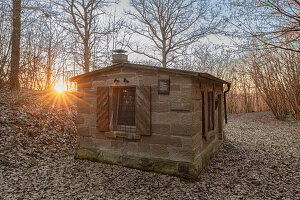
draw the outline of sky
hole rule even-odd
[[[201,39],[200,40],[201,43],[209,43],[215,45],[221,45],[225,46],[229,49],[230,48],[235,48],[234,46],[234,42],[229,37],[221,35],[211,35],[213,34],[209,35],[208,36]],[[117,17],[123,17],[124,15],[124,10],[130,9],[129,2],[131,0],[120,0],[118,4],[117,4],[110,9],[112,9],[111,13],[112,12],[116,9],[116,13]],[[130,53],[129,56],[129,58],[135,59],[142,58],[147,60],[148,58],[141,55],[133,54],[135,53]]]

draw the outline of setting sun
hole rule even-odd
[[[66,91],[64,84],[62,82],[58,82],[55,86],[56,87],[54,87],[56,91],[61,93],[62,92]]]

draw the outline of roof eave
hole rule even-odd
[[[139,68],[151,70],[155,70],[154,69],[167,72],[171,72],[179,74],[193,76],[210,79],[211,80],[223,83],[224,84],[231,84],[228,82],[211,75],[207,73],[194,72],[190,71],[181,70],[177,69],[161,68],[153,66],[142,65],[129,63],[119,63],[114,65],[113,65],[97,70],[83,74],[69,78],[69,81],[73,82],[77,82],[82,79],[84,79],[97,74],[100,73],[113,69],[117,67],[122,67],[122,66],[126,67],[135,68]]]

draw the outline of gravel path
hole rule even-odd
[[[0,122],[0,199],[300,199],[300,166],[299,162],[300,148],[300,135],[299,122],[281,122],[273,119],[270,113],[266,112],[229,116],[229,122],[226,128],[226,139],[219,153],[212,161],[201,177],[200,182],[188,182],[175,177],[148,172],[144,172],[119,166],[74,159],[74,147],[76,142],[74,138],[69,138],[63,134],[56,136],[65,138],[61,140],[39,140],[37,135],[31,145],[30,137],[15,133],[8,128],[21,108],[8,112],[9,107],[0,102],[0,108],[7,111]],[[63,147],[59,149],[58,143],[64,143]],[[70,140],[72,144],[66,145]]]

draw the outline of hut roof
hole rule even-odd
[[[136,64],[128,63],[120,63],[105,67],[97,70],[72,77],[69,80],[72,82],[77,82],[84,79],[95,76],[113,69],[124,67],[126,68],[141,69],[159,71],[173,73],[191,76],[205,78],[210,79],[214,81],[220,82],[224,84],[230,84],[230,83],[226,81],[211,75],[207,73],[203,73],[194,71],[185,70],[169,68],[165,68],[147,65]]]

